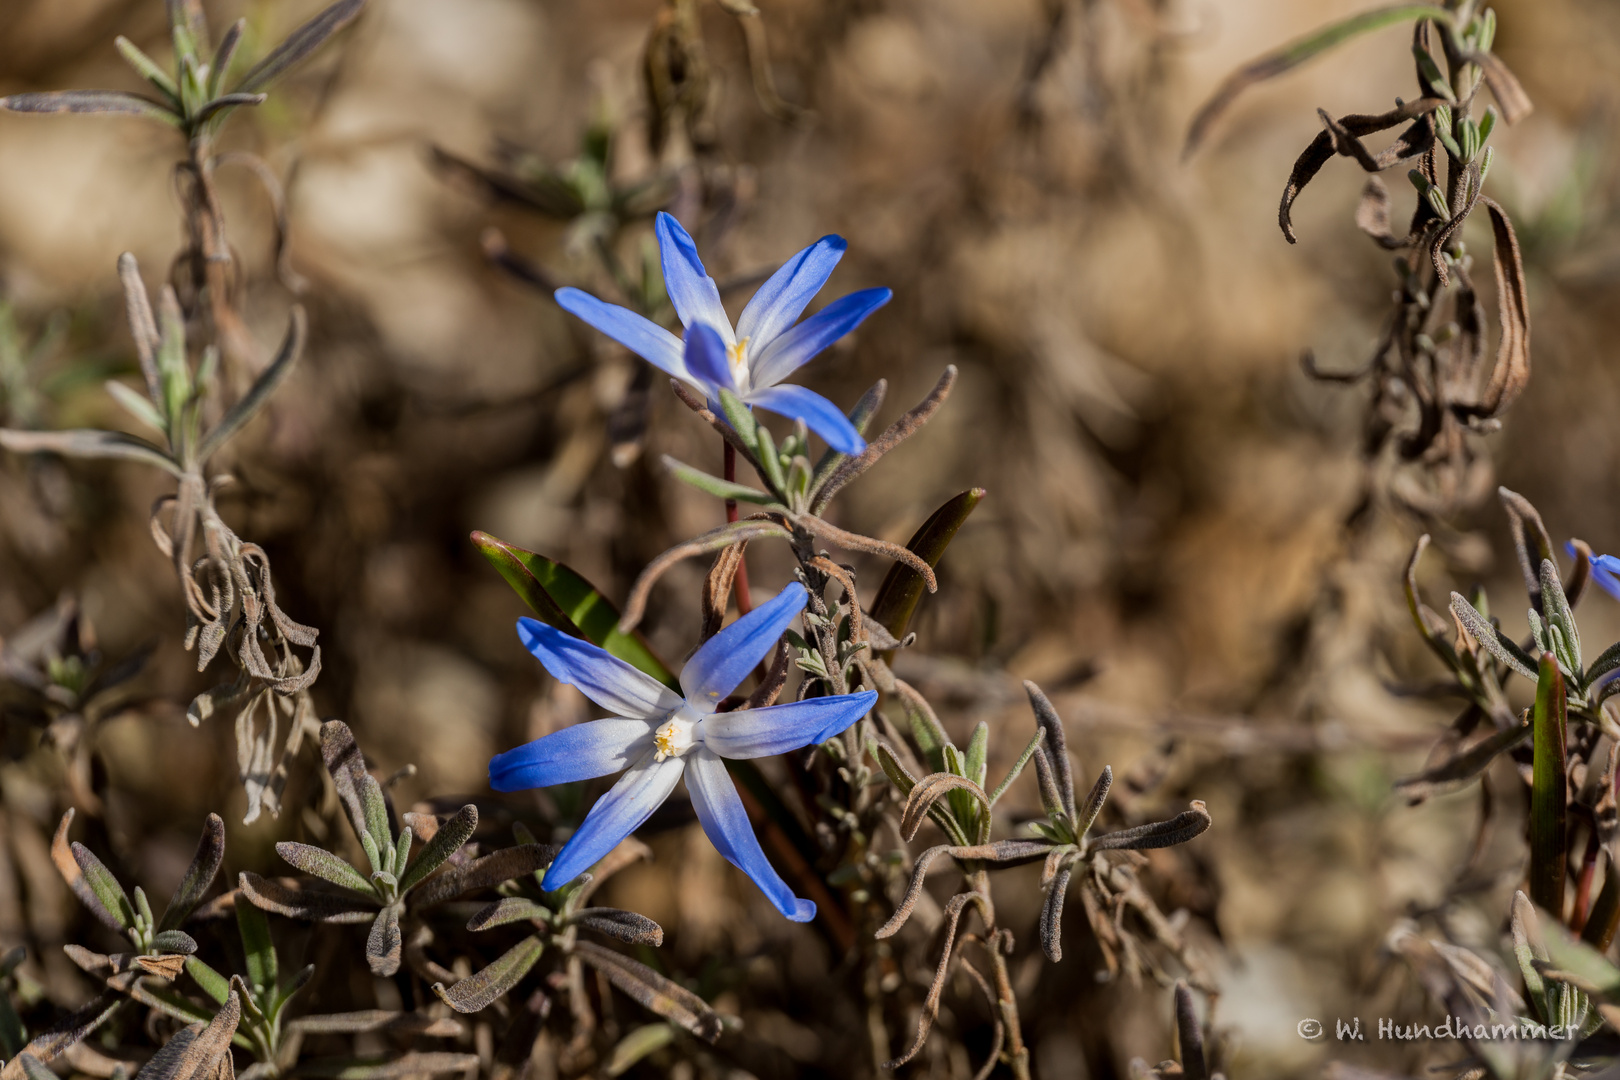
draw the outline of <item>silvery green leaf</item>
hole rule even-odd
[[[656,922],[637,913],[614,908],[583,908],[574,912],[570,918],[571,923],[630,944],[658,947],[662,945],[664,936],[662,929]]]
[[[302,307],[294,305],[290,313],[288,330],[276,355],[247,392],[203,439],[198,449],[198,460],[205,461],[255,416],[290,372],[303,351],[307,333],[307,318]]]
[[[271,936],[269,922],[263,911],[239,892],[234,903],[238,931],[244,953],[247,976],[256,997],[262,998],[275,990],[279,977],[278,956]]]
[[[545,948],[545,941],[538,935],[530,935],[483,969],[447,988],[442,983],[432,986],[436,995],[459,1013],[470,1013],[480,1011],[499,998],[519,982],[537,963]]]
[[[1550,559],[1544,559],[1540,566],[1540,580],[1542,591],[1543,608],[1550,623],[1558,629],[1563,637],[1568,654],[1567,663],[1573,673],[1578,674],[1582,671],[1581,650],[1578,628],[1555,565]]]
[[[301,920],[344,924],[371,922],[377,910],[375,901],[368,902],[359,896],[334,894],[301,887],[290,887],[275,880],[262,878],[250,872],[243,872],[239,879],[242,892],[254,905],[266,911]]]
[[[220,40],[209,68],[208,78],[205,90],[208,97],[213,98],[218,97],[223,86],[224,81],[241,41],[247,22],[246,18],[238,18],[227,30]]]
[[[414,908],[418,909],[447,900],[473,890],[493,887],[507,881],[538,872],[549,866],[561,846],[527,843],[496,851],[464,865],[453,865],[443,873],[428,879],[413,891],[411,897]]]
[[[184,476],[181,467],[160,448],[138,438],[121,433],[89,429],[41,432],[0,429],[0,446],[18,453],[44,452],[79,458],[135,461],[156,467],[177,478]]]
[[[197,951],[197,943],[190,935],[178,930],[164,930],[153,936],[152,949],[159,953],[189,955]]]
[[[134,115],[156,120],[178,127],[182,121],[178,115],[160,103],[138,95],[120,91],[70,90],[66,91],[15,94],[0,98],[0,108],[15,112],[38,113],[102,113]]]
[[[507,897],[483,907],[468,920],[466,927],[469,931],[480,931],[520,921],[531,920],[548,921],[552,914],[551,909],[526,897]]]
[[[199,987],[211,998],[219,1004],[224,1004],[227,999],[229,991],[229,980],[194,955],[186,957],[185,970]]]
[[[717,1040],[723,1029],[719,1015],[700,997],[645,965],[592,942],[580,941],[575,945],[575,954],[603,974],[622,992],[657,1014],[678,1024],[694,1035],[711,1043]]]
[[[112,918],[119,929],[127,931],[135,922],[135,913],[131,900],[117,880],[100,860],[79,842],[73,842],[70,848],[73,858],[83,875],[85,881],[104,909]]]
[[[368,880],[343,859],[318,847],[290,841],[276,843],[277,854],[288,863],[300,870],[342,887],[367,896],[375,895],[375,891]]]
[[[212,884],[224,857],[225,836],[223,822],[218,814],[209,813],[193,859],[158,925],[159,930],[178,929],[195,908]]]
[[[402,938],[399,925],[400,905],[392,902],[377,913],[366,942],[366,957],[372,973],[380,977],[391,977],[399,968],[402,944]]]
[[[236,90],[243,92],[256,92],[268,86],[287,71],[308,57],[328,39],[357,17],[364,5],[365,0],[339,0],[302,25],[245,74]]]
[[[742,484],[717,478],[680,462],[666,454],[663,459],[664,464],[676,478],[718,498],[759,505],[781,507],[779,501],[771,494]]]
[[[980,721],[973,732],[964,757],[964,775],[982,787],[986,780],[989,727],[988,722]]]
[[[1488,622],[1460,593],[1452,592],[1450,608],[1471,638],[1504,665],[1532,682],[1537,679],[1537,665],[1519,647]]]
[[[476,806],[469,804],[463,806],[451,820],[441,825],[431,841],[424,845],[400,880],[399,889],[401,893],[408,891],[436,870],[470,838],[477,827],[478,817]]]

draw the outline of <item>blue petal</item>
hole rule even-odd
[[[557,290],[555,298],[560,307],[573,314],[670,375],[689,382],[693,381],[683,361],[681,340],[668,330],[625,307],[606,303],[579,289],[569,287]]]
[[[715,634],[694,653],[683,669],[680,680],[688,702],[701,713],[711,713],[720,701],[732,692],[777,643],[784,631],[806,606],[808,595],[802,585],[793,582],[774,598]]]
[[[855,292],[830,303],[808,319],[777,337],[750,363],[752,386],[771,386],[781,381],[828,346],[854,329],[869,315],[891,299],[892,291],[886,288],[875,288]]]
[[[655,229],[659,241],[665,289],[683,325],[690,327],[700,323],[714,326],[727,346],[734,342],[732,326],[721,302],[716,284],[706,273],[691,237],[675,218],[664,212],[658,212]]]
[[[549,891],[561,888],[597,862],[627,836],[633,833],[672,792],[681,775],[685,758],[672,757],[656,763],[651,750],[598,801],[552,863],[542,882],[542,889]]]
[[[1592,561],[1593,580],[1613,597],[1620,600],[1620,558],[1610,555],[1596,555]]]
[[[842,454],[853,456],[865,452],[866,442],[847,417],[828,399],[806,388],[795,385],[777,385],[751,391],[744,397],[748,403],[792,419],[801,419],[833,449]]]
[[[795,323],[809,302],[824,285],[847,248],[847,243],[840,236],[828,235],[802,250],[775,272],[752,297],[739,318],[736,329],[737,337],[748,342],[748,355],[757,355]]]
[[[618,716],[638,720],[660,720],[682,705],[682,698],[648,675],[591,643],[572,636],[534,619],[525,617],[518,620],[517,627],[520,640],[558,681],[574,685],[592,701]]]
[[[493,790],[506,792],[545,787],[607,775],[624,769],[653,744],[653,726],[645,720],[610,718],[574,725],[495,756],[489,763],[489,780]]]
[[[706,384],[706,392],[715,397],[719,388],[735,391],[736,386],[731,373],[726,346],[718,332],[707,324],[699,323],[688,328],[685,341],[685,362],[688,370],[699,380]]]
[[[716,848],[727,860],[747,874],[785,917],[796,922],[807,922],[814,918],[817,909],[813,902],[798,898],[768,862],[754,833],[741,800],[721,760],[711,752],[701,748],[687,756],[686,780],[693,807],[702,826]]]
[[[877,698],[876,692],[865,691],[858,693],[810,699],[757,709],[720,713],[706,717],[699,727],[705,747],[724,758],[741,759],[764,757],[789,752],[808,745],[822,743],[843,731],[870,711]]]

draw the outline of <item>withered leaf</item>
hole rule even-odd
[[[581,941],[575,944],[574,953],[606,976],[614,986],[648,1009],[710,1043],[717,1041],[723,1029],[720,1016],[700,997],[645,965],[592,942]]]

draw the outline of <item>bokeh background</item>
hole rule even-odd
[[[1229,69],[1359,4],[1337,0],[765,0],[760,9],[779,105],[755,92],[743,23],[716,2],[692,6],[708,81],[704,112],[654,152],[642,65],[650,33],[672,13],[651,0],[373,0],[357,25],[261,108],[234,119],[225,143],[262,154],[286,185],[297,296],[274,274],[275,217],[250,173],[221,173],[250,327],[268,349],[295,298],[311,309],[313,342],[289,384],[235,453],[225,515],[271,555],[284,608],[323,633],[319,713],[347,719],[383,772],[415,762],[405,797],[484,795],[488,756],[588,714],[584,699],[547,679],[511,633],[521,605],[466,540],[475,527],[567,562],[619,598],[651,556],[719,521],[719,507],[662,474],[664,452],[718,472],[713,438],[654,380],[640,453],[616,452],[608,424],[646,384],[632,359],[484,256],[488,229],[554,280],[610,294],[612,286],[570,225],[501,200],[443,160],[569,162],[592,123],[612,128],[612,176],[627,184],[667,168],[712,273],[747,280],[828,231],[850,246],[822,301],[872,284],[892,287],[895,300],[805,372],[807,383],[847,406],[879,376],[891,380],[885,423],[957,364],[956,394],[930,426],[847,492],[839,523],[901,544],[938,503],[972,485],[990,495],[951,548],[900,671],[931,695],[954,735],[991,721],[994,774],[1032,730],[1017,680],[1041,680],[1064,714],[1081,767],[1132,777],[1140,805],[1169,812],[1202,797],[1216,827],[1165,863],[1160,902],[1184,910],[1222,990],[1212,1014],[1242,1076],[1304,1075],[1333,1055],[1417,1071],[1427,1048],[1312,1044],[1295,1034],[1299,1019],[1389,1015],[1422,999],[1382,942],[1401,918],[1439,919],[1455,940],[1496,950],[1523,843],[1507,826],[1468,864],[1480,813],[1477,790],[1409,806],[1390,784],[1420,766],[1451,705],[1396,692],[1439,674],[1407,621],[1397,573],[1422,525],[1392,506],[1359,441],[1367,389],[1312,382],[1298,364],[1308,346],[1326,367],[1353,367],[1372,344],[1394,280],[1387,259],[1351,221],[1362,173],[1336,159],[1296,206],[1297,247],[1276,230],[1275,205],[1290,164],[1329,113],[1376,112],[1413,93],[1405,30],[1379,31],[1247,94],[1190,162],[1179,155],[1187,119]],[[1612,138],[1620,99],[1620,12],[1569,0],[1501,0],[1497,48],[1537,103],[1531,118],[1499,134],[1490,188],[1516,218],[1531,280],[1534,367],[1529,390],[1485,447],[1502,482],[1534,500],[1555,534],[1620,548],[1617,180]],[[183,706],[213,681],[181,647],[184,608],[146,519],[165,483],[133,466],[55,465],[0,461],[0,637],[73,594],[109,658],[153,646],[136,701],[97,733],[108,841],[145,881],[172,883],[209,808],[231,823],[229,871],[258,865],[304,808],[243,828],[230,727],[188,727]],[[155,283],[182,242],[171,166],[182,150],[171,131],[116,119],[0,115],[0,289],[13,353],[56,334],[24,389],[0,384],[8,423],[123,425],[99,383],[134,364],[113,265],[129,249]],[[678,964],[730,951],[782,969],[838,967],[810,932],[787,929],[690,825],[654,834],[655,861],[614,882],[615,899],[664,923]],[[1168,993],[1160,986],[1096,987],[1076,906],[1061,970],[1020,959],[1041,1076],[1122,1075],[1128,1058],[1170,1056]],[[136,86],[110,41],[117,32],[162,53],[165,15],[157,0],[5,0],[0,5],[0,91]],[[14,728],[0,770],[0,942],[70,940],[65,892],[41,860],[63,796]],[[1436,607],[1449,588],[1488,582],[1509,629],[1524,628],[1505,516],[1491,499],[1442,522],[1422,579]],[[838,1067],[855,1035],[785,995],[729,1002],[807,1074]],[[693,647],[701,566],[692,563],[658,586],[646,630],[667,657]],[[303,0],[209,3],[216,24],[245,14],[256,42],[273,41],[320,6]],[[1032,877],[1007,877],[1006,914],[1028,956],[1039,902]],[[89,991],[49,947],[29,963],[64,1002]],[[1592,638],[1620,636],[1620,610],[1600,594],[1582,616]],[[788,564],[763,548],[749,555],[755,582],[774,589]],[[651,241],[644,222],[619,237],[629,259]],[[961,1064],[940,1053],[912,1068],[947,1077]],[[857,556],[868,588],[884,566]]]

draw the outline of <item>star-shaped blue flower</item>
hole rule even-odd
[[[694,366],[683,357],[681,338],[625,307],[609,304],[576,288],[560,288],[555,295],[559,305],[674,377],[682,379],[717,404],[721,388],[733,392],[744,402],[793,419],[802,419],[835,450],[852,456],[865,450],[865,441],[840,409],[824,397],[805,388],[781,383],[793,372],[853,329],[893,296],[889,288],[862,289],[832,302],[808,319],[796,322],[809,302],[820,291],[848,246],[842,237],[829,234],[801,251],[775,272],[754,295],[733,327],[722,305],[716,283],[706,273],[691,237],[673,217],[660,211],[656,224],[666,291],[679,318],[689,332],[699,326],[711,327],[724,347],[717,362]]]
[[[1614,598],[1620,599],[1620,558],[1607,554],[1593,556],[1591,563],[1593,580]],[[1566,549],[1572,556],[1577,554],[1574,544],[1566,544]]]
[[[766,859],[722,760],[767,757],[823,742],[844,731],[872,708],[878,695],[870,691],[721,713],[714,710],[766,656],[805,606],[808,593],[797,583],[713,636],[696,651],[679,676],[684,697],[601,648],[527,617],[518,621],[519,637],[554,677],[577,688],[613,716],[566,728],[491,759],[490,785],[500,792],[545,787],[628,770],[594,806],[548,869],[541,887],[551,891],[569,883],[645,822],[684,776],[696,815],[717,850],[752,879],[786,918],[803,923],[815,917],[815,903],[796,897]]]

